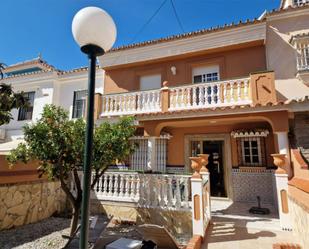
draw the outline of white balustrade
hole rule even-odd
[[[148,112],[150,113],[157,112],[161,111],[161,102],[160,89],[158,90],[154,90],[135,92],[122,93],[120,94],[103,95],[103,109],[102,116],[125,115],[144,113]]]
[[[192,109],[222,106],[237,105],[248,104],[252,102],[249,97],[249,78],[248,78],[234,80],[224,81],[209,83],[205,83],[189,85],[185,85],[180,87],[176,87],[170,88],[170,103],[169,110],[173,110]]]
[[[114,172],[106,171],[98,180],[92,191],[92,198],[102,201],[131,202],[141,207],[157,208],[177,210],[189,210],[191,207],[191,194],[190,175],[157,174],[145,174],[134,172]]]
[[[177,110],[207,108],[236,105],[250,104],[252,101],[249,95],[250,82],[248,78],[243,78],[241,79],[229,80],[225,81],[201,83],[202,84],[193,84],[169,88],[169,111]],[[153,90],[115,94],[103,95],[102,116],[133,115],[143,113],[152,113],[161,112],[161,89]],[[302,56],[298,62],[298,66],[307,68],[309,59]]]

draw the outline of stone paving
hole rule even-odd
[[[280,242],[298,243],[299,241],[294,237],[292,232],[281,230],[278,215],[275,210],[275,208],[271,206],[266,206],[271,210],[271,214],[266,216],[258,215],[253,215],[248,212],[249,208],[255,204],[250,205],[241,203],[234,203],[227,201],[212,200],[212,221],[208,231],[207,236],[202,248],[205,249],[245,249],[249,248],[260,249],[272,249],[272,244]]]

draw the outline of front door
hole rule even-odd
[[[209,162],[207,166],[208,169],[210,174],[210,180],[211,196],[222,197],[227,197],[225,187],[224,175],[223,154],[223,141],[203,141],[203,153],[205,154],[209,154]]]
[[[223,145],[224,143],[223,141],[211,140],[196,140],[191,142],[191,156],[196,156],[201,153],[205,154],[209,154],[209,162],[207,166],[210,174],[210,178],[211,196],[220,197],[227,197],[225,182],[224,171]]]

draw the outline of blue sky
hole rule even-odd
[[[103,8],[113,17],[117,26],[117,40],[114,46],[132,43],[133,38],[161,4],[164,0],[1,0],[1,8],[0,21],[1,25],[0,46],[0,61],[9,65],[36,57],[40,52],[46,61],[60,69],[65,70],[87,65],[86,57],[82,54],[73,39],[71,32],[71,22],[74,15],[79,9],[88,6],[95,6]],[[266,9],[270,10],[279,6],[280,0],[173,0],[178,14],[185,31],[191,31],[257,17]],[[135,42],[158,38],[182,32],[175,17],[170,0],[167,1],[160,11],[134,41]]]

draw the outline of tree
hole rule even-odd
[[[24,93],[23,92],[19,93],[15,93],[12,89],[11,85],[8,85],[4,83],[1,83],[0,86],[0,126],[4,124],[9,123],[12,118],[11,111],[13,108],[27,107],[28,103],[28,100],[24,97]],[[0,63],[0,80],[2,80],[4,75],[3,70],[4,70],[6,66],[4,63]]]
[[[24,139],[26,143],[20,144],[14,151],[13,149],[7,159],[11,165],[19,161],[26,163],[30,160],[35,160],[39,162],[39,170],[41,175],[46,174],[51,180],[59,180],[62,188],[66,195],[72,207],[73,212],[71,222],[70,236],[72,236],[77,228],[82,198],[81,182],[78,176],[78,172],[83,164],[83,156],[85,136],[85,123],[83,119],[69,120],[67,112],[61,108],[53,105],[45,105],[42,116],[35,124],[29,124],[24,127]],[[135,145],[131,143],[129,139],[134,135],[135,130],[132,118],[124,118],[114,124],[104,123],[95,128],[94,134],[93,155],[92,168],[96,175],[92,180],[91,187],[93,188],[100,176],[102,176],[108,167],[118,161],[124,161],[133,151]],[[70,179],[75,184],[75,194],[70,185]]]

